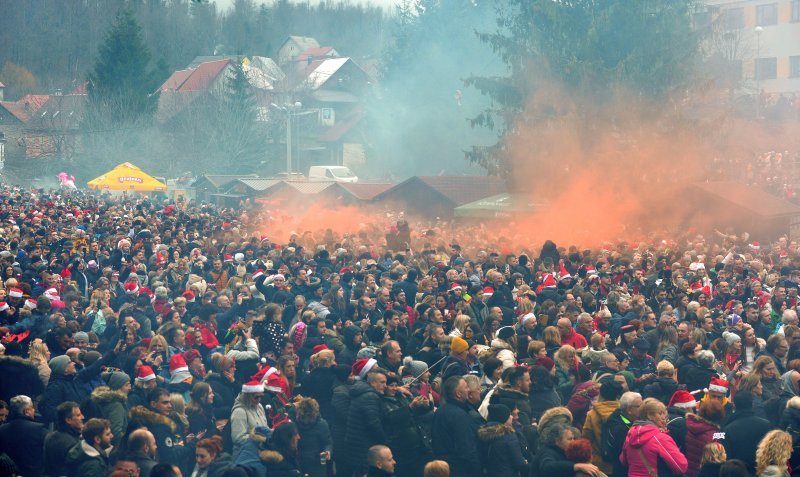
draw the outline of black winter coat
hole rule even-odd
[[[90,397],[90,391],[86,385],[99,375],[102,370],[102,367],[112,362],[115,356],[113,353],[109,353],[91,365],[81,370],[76,375],[51,375],[49,382],[46,388],[42,399],[39,405],[39,409],[45,422],[56,422],[57,418],[57,413],[56,409],[59,404],[67,401],[71,401],[81,404]]]
[[[396,463],[395,474],[400,477],[407,476],[418,476],[423,472],[424,464],[430,460],[432,456],[424,441],[423,435],[407,399],[402,396],[382,396],[381,405],[382,424],[387,441],[387,445],[391,450]]]
[[[374,445],[385,444],[386,440],[383,430],[380,411],[381,395],[365,381],[357,381],[350,390],[351,403],[349,407],[344,449],[344,456],[345,461],[356,467],[367,466],[367,450]]]
[[[450,402],[446,401],[436,412],[433,419],[432,432],[433,451],[435,458],[444,460],[449,464],[451,477],[476,477],[481,475],[481,465],[478,452],[477,426],[468,413],[469,403],[456,401]]]
[[[794,440],[799,433],[800,435],[800,409],[793,407],[787,407],[780,419],[779,428],[792,434]],[[796,469],[800,467],[800,447],[794,447],[788,463],[792,469]],[[797,446],[796,441],[793,445]]]
[[[690,392],[707,388],[712,378],[718,375],[714,369],[698,367],[689,368],[686,382],[687,390]]]
[[[178,445],[179,442],[183,441],[186,433],[181,427],[176,419],[172,419],[143,406],[136,406],[130,410],[130,421],[147,427],[154,436],[156,441],[159,462],[177,465],[186,474],[193,466],[193,459],[195,448],[193,443],[185,443],[185,445]]]
[[[736,412],[731,415],[724,429],[725,436],[724,443],[728,459],[740,459],[746,463],[750,472],[755,474],[755,459],[756,449],[761,439],[773,428],[769,421],[763,418],[756,416],[754,410],[742,410]]]
[[[662,377],[658,377],[644,387],[642,393],[642,398],[647,398],[652,397],[657,399],[667,406],[672,396],[678,388],[678,382],[671,378]]]
[[[519,440],[514,429],[510,426],[494,422],[490,422],[478,429],[478,436],[483,464],[486,474],[495,477],[518,477],[523,473],[527,473],[528,463],[522,454]]]
[[[303,472],[311,477],[327,477],[327,465],[320,464],[320,454],[323,452],[330,452],[332,449],[332,442],[330,432],[327,421],[319,416],[313,423],[309,424],[302,423],[298,420],[296,423],[300,436],[300,440],[298,445],[299,465]]]
[[[574,463],[568,460],[563,452],[560,448],[550,445],[545,445],[540,447],[530,469],[530,477],[572,477],[574,474]]]
[[[42,394],[45,388],[39,376],[37,368],[31,361],[13,356],[0,356],[0,399],[8,403],[12,397],[19,395],[26,395],[33,398]]]
[[[68,427],[66,430],[53,431],[47,435],[44,441],[44,476],[56,477],[63,473],[63,467],[67,454],[71,448],[79,442],[80,438],[80,433]]]
[[[335,386],[331,400],[331,405],[333,412],[332,420],[330,421],[331,433],[334,444],[334,459],[338,461],[345,458],[345,441],[347,429],[347,421],[350,405],[350,391],[353,385],[347,384],[341,384]]]
[[[541,418],[542,414],[549,409],[561,406],[562,404],[560,397],[554,388],[542,389],[534,389],[532,388],[529,394],[531,417],[537,420]]]
[[[25,417],[16,416],[0,427],[0,453],[4,452],[16,463],[20,475],[27,477],[38,477],[42,475],[44,468],[43,453],[44,443],[47,432],[43,425]]]
[[[224,419],[229,419],[233,405],[240,389],[236,389],[235,383],[232,383],[223,376],[216,373],[210,373],[206,376],[205,380],[211,387],[214,393],[214,413],[217,418]]]
[[[333,408],[331,403],[335,381],[334,368],[330,367],[328,368],[316,368],[310,372],[308,376],[303,380],[303,395],[307,397],[314,398],[319,404],[321,416],[326,420],[330,421],[333,417]]]
[[[270,477],[299,477],[302,475],[300,466],[296,454],[290,451],[280,451],[269,450],[259,453],[266,468],[266,475]]]

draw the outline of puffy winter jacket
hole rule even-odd
[[[311,423],[296,422],[300,436],[298,447],[299,462],[304,474],[306,474],[310,477],[327,477],[327,466],[320,464],[320,453],[325,452],[330,452],[332,449],[332,444],[330,432],[327,422],[322,417],[318,417]]]
[[[365,381],[357,381],[350,390],[351,403],[348,412],[346,434],[343,451],[345,461],[354,466],[366,466],[367,450],[374,445],[385,444],[386,439],[383,430],[381,419],[381,398],[378,392]]]
[[[667,475],[671,472],[675,474],[684,474],[688,468],[688,462],[686,458],[680,451],[672,438],[668,434],[649,421],[636,421],[629,431],[620,458],[621,463],[628,466],[628,477],[650,477],[648,466],[660,476]]]
[[[496,353],[495,357],[503,363],[502,370],[515,366],[516,362],[516,358],[510,344],[499,338],[494,338],[491,343],[491,348],[495,349]]]
[[[233,444],[234,456],[243,443],[247,441],[249,432],[257,426],[261,426],[268,427],[267,417],[263,406],[259,403],[252,407],[245,404],[244,395],[240,393],[236,399],[232,409],[230,422],[231,426],[231,437]]]
[[[81,439],[68,453],[65,463],[69,470],[69,477],[106,477],[109,472],[109,462],[107,454],[98,451]]]
[[[520,473],[528,469],[528,463],[522,454],[519,440],[512,426],[491,422],[478,429],[478,437],[486,475],[497,477],[518,477]]]
[[[693,413],[686,413],[686,426],[687,430],[685,440],[686,457],[688,461],[688,468],[687,475],[690,477],[695,477],[699,471],[703,452],[705,445],[715,440],[719,440],[723,435],[720,430],[719,426]]]
[[[592,463],[599,467],[605,474],[611,475],[613,468],[612,463],[605,461],[602,456],[602,448],[603,438],[602,433],[604,424],[612,413],[619,407],[619,401],[598,401],[588,413],[586,417],[582,432],[583,437],[589,439],[592,445]]]
[[[116,447],[124,435],[128,425],[128,419],[127,396],[122,391],[115,391],[106,386],[101,386],[92,391],[91,396],[91,400],[95,407],[100,411],[101,417],[110,421],[111,430],[113,435],[112,444]]]
[[[480,460],[478,456],[477,425],[474,420],[470,419],[468,411],[469,403],[456,401],[450,402],[445,401],[443,405],[439,407],[434,416],[432,427],[433,455],[438,459],[445,460],[450,465],[451,477],[476,477],[481,475]]]

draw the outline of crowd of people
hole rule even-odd
[[[351,234],[327,230],[269,236],[267,212],[253,208],[225,209],[201,203],[4,187],[0,197],[0,476],[136,477],[425,476],[565,476],[784,476],[800,474],[800,324],[797,313],[800,264],[798,245],[784,236],[767,245],[747,236],[720,232],[607,243],[590,249],[546,243],[513,251],[489,230],[424,228],[403,219],[369,224]]]

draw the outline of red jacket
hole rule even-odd
[[[573,329],[568,337],[561,339],[561,345],[569,345],[576,349],[576,350],[584,348],[588,346],[586,339],[580,334]]]
[[[647,467],[642,459],[644,457],[654,472],[658,472],[658,461],[662,461],[674,474],[682,474],[687,471],[688,463],[686,457],[682,454],[674,441],[666,431],[660,429],[650,422],[637,421],[630,429],[627,435],[620,458],[620,462],[628,467],[628,477],[650,477]]]
[[[701,460],[705,445],[715,440],[715,437],[721,437],[722,433],[717,425],[697,415],[690,413],[686,413],[686,432],[685,443],[686,455],[688,462],[688,470],[685,474],[690,477],[696,476],[699,472]]]

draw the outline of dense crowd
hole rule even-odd
[[[800,261],[797,244],[784,237],[769,244],[722,232],[612,243],[586,249],[547,242],[513,251],[485,228],[427,228],[394,216],[344,235],[329,229],[279,237],[268,234],[276,213],[253,208],[225,209],[195,202],[5,188],[0,193],[0,475],[114,477],[445,476],[749,476],[800,474],[800,331],[797,313]]]

